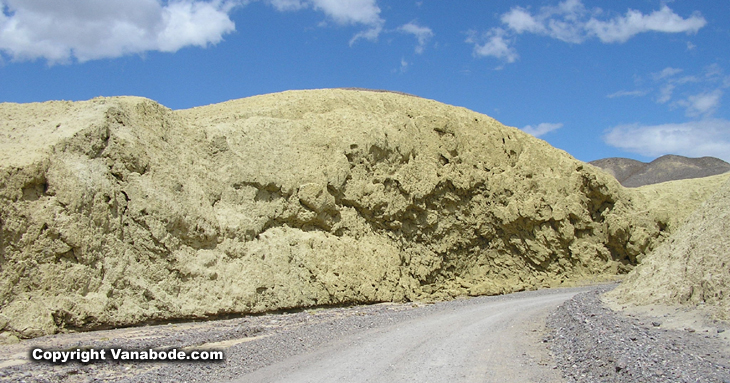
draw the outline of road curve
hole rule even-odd
[[[470,299],[467,304],[446,306],[426,315],[391,325],[361,331],[319,348],[284,360],[240,377],[233,381],[238,383],[263,382],[512,382],[553,382],[562,380],[557,370],[551,368],[552,363],[526,363],[526,355],[532,355],[539,346],[535,339],[527,339],[529,333],[536,323],[542,323],[549,312],[574,295],[591,288],[545,290],[537,292]]]

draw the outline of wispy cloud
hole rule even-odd
[[[654,80],[656,81],[669,77],[671,77],[682,72],[684,70],[677,68],[668,67],[659,72],[653,73],[651,74]]]
[[[235,25],[228,15],[236,3],[222,0],[210,1],[176,1],[163,4],[156,0],[60,0],[52,1],[30,0],[26,1],[0,0],[0,50],[16,61],[46,59],[49,64],[68,63],[74,58],[81,62],[103,58],[109,58],[151,51],[174,52],[186,46],[204,47],[221,42],[224,35],[235,31]]]
[[[401,58],[400,62],[400,66],[398,70],[393,70],[393,72],[397,72],[404,73],[408,71],[408,66],[409,68],[410,63],[405,60],[405,58]]]
[[[676,85],[672,84],[666,84],[661,87],[661,88],[659,92],[659,96],[657,99],[657,103],[663,104],[668,102],[672,97],[674,89],[675,89]]]
[[[676,101],[676,104],[685,108],[686,108],[686,115],[690,117],[708,116],[714,113],[719,106],[723,93],[720,89],[716,89],[710,92],[705,92],[698,94],[689,96],[685,99]]]
[[[309,5],[307,3],[301,0],[268,0],[269,4],[270,4],[279,11],[297,11],[305,8]]]
[[[579,44],[594,37],[604,43],[622,43],[641,33],[652,32],[693,34],[706,25],[707,21],[697,11],[685,19],[664,4],[660,9],[647,14],[630,8],[624,15],[615,15],[609,18],[604,17],[607,13],[599,8],[587,9],[580,0],[566,0],[555,5],[542,7],[537,11],[532,13],[529,9],[517,6],[500,16],[500,20],[503,26],[490,29],[486,42],[467,38],[467,42],[475,45],[475,55],[480,56],[492,56],[512,63],[517,56],[515,49],[510,45],[514,43],[514,36],[526,33],[541,35],[569,43]]]
[[[646,125],[634,124],[617,126],[609,130],[603,137],[604,142],[612,146],[649,157],[655,157],[666,154],[677,154],[691,157],[712,156],[720,158],[726,161],[730,161],[730,121],[723,119],[707,119],[703,120],[676,124]]]
[[[723,89],[730,87],[730,76],[725,75],[723,70],[717,63],[706,67],[702,73],[686,74],[682,69],[669,67],[657,72],[649,74],[657,88],[656,103],[668,105],[670,109],[683,108],[686,116],[695,120],[693,121],[671,124],[650,125],[634,124],[622,125],[609,129],[603,138],[606,143],[612,146],[651,157],[672,153],[694,157],[703,156],[714,156],[730,161],[730,121],[713,117],[722,104]]]
[[[415,49],[415,54],[421,54],[425,51],[425,47],[428,42],[434,35],[433,31],[430,28],[418,25],[415,21],[412,21],[399,27],[398,31],[409,34],[411,34],[417,39],[418,43]]]
[[[350,41],[351,46],[360,39],[375,41],[382,32],[385,21],[380,15],[381,10],[377,4],[377,0],[267,0],[265,1],[279,11],[297,11],[310,8],[323,13],[338,25],[362,25],[368,29],[358,32]]]
[[[659,72],[650,74],[659,88],[656,102],[660,104],[667,104],[672,108],[684,108],[686,116],[707,118],[713,115],[720,106],[724,88],[730,87],[730,76],[726,76],[719,65],[713,64],[705,68],[703,73],[692,75],[682,75],[683,69],[668,67]],[[680,96],[675,97],[676,93]]]
[[[534,127],[530,125],[528,125],[521,129],[523,131],[536,137],[539,137],[556,130],[561,128],[564,125],[561,123],[541,123]]]
[[[641,90],[627,91],[623,90],[608,95],[606,96],[607,98],[628,97],[637,97],[644,96],[650,92],[646,90]]]
[[[686,116],[707,118],[714,114],[719,107],[724,94],[723,89],[730,87],[730,76],[725,75],[723,70],[717,63],[705,67],[703,73],[685,75],[683,69],[679,68],[667,67],[658,72],[650,73],[649,77],[653,80],[654,86],[648,89],[634,90],[622,90],[608,95],[607,98],[612,98],[628,96],[640,97],[651,93],[655,93],[655,101],[659,104],[666,104],[671,108],[684,108]]]

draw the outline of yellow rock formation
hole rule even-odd
[[[26,338],[63,331],[130,325],[147,322],[324,305],[449,298],[462,295],[498,294],[627,273],[644,253],[654,247],[676,223],[670,214],[653,214],[647,206],[652,198],[622,188],[614,178],[527,134],[473,111],[407,95],[351,90],[311,90],[265,95],[175,112],[147,99],[134,97],[99,98],[88,101],[0,105],[0,331]]]

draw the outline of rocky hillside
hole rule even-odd
[[[608,158],[590,162],[590,164],[601,168],[613,175],[624,187],[636,187],[675,180],[699,178],[730,172],[730,164],[720,159],[712,157],[692,158],[675,155],[664,155],[649,163],[642,162],[626,158]]]
[[[350,90],[313,90],[259,96],[176,112],[145,98],[97,98],[90,101],[0,105],[0,334],[7,340],[62,331],[131,325],[160,320],[199,318],[322,305],[447,298],[463,295],[497,294],[628,272],[642,254],[656,246],[673,224],[668,216],[650,213],[646,197],[622,188],[614,178],[514,128],[506,127],[486,115],[428,100],[399,94]]]

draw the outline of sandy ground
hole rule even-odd
[[[724,351],[730,353],[730,330],[730,322],[718,320],[712,318],[713,311],[705,309],[704,305],[696,306],[686,306],[652,305],[640,306],[622,305],[604,297],[602,300],[606,306],[625,317],[638,319],[642,323],[652,324],[653,327],[669,330],[677,330],[713,336],[722,341],[725,345]]]

